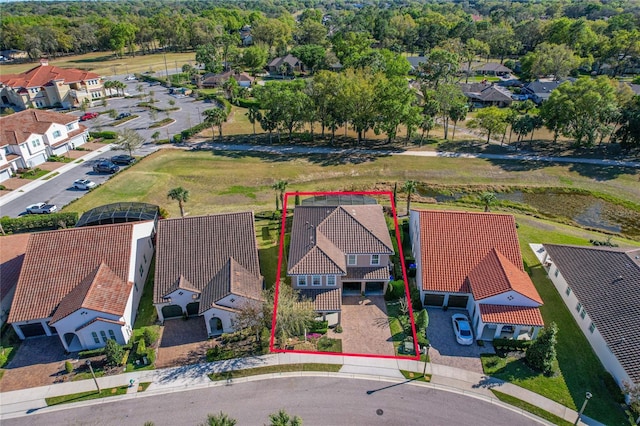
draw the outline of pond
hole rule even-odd
[[[620,234],[636,240],[640,240],[640,212],[598,198],[588,194],[568,193],[550,190],[532,193],[519,191],[495,194],[498,200],[504,200],[524,204],[534,208],[546,215],[567,218],[582,226]],[[426,189],[425,191],[420,191],[420,195],[433,197],[439,202],[450,202],[473,194],[469,193],[459,192],[448,195],[437,194]]]

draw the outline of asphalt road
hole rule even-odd
[[[3,426],[26,425],[141,425],[149,421],[157,425],[191,425],[204,424],[209,413],[216,414],[221,411],[238,420],[238,425],[268,425],[268,415],[284,408],[289,414],[301,417],[305,426],[314,425],[461,425],[522,426],[540,424],[509,409],[480,400],[450,392],[409,385],[364,380],[332,378],[306,377],[274,379],[131,399],[31,415],[25,417],[3,420]]]

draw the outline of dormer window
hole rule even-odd
[[[307,285],[307,281],[306,276],[298,276],[297,278],[297,282],[298,286],[305,286]]]
[[[379,265],[380,263],[380,255],[376,254],[372,254],[374,255],[371,255],[371,265]]]
[[[354,254],[348,254],[347,257],[347,265],[352,266],[357,264],[357,256]]]

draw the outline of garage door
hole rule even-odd
[[[169,305],[163,307],[162,310],[163,317],[166,319],[168,318],[181,317],[183,313],[182,308],[178,305]]]
[[[442,306],[444,301],[444,294],[434,294],[426,293],[424,299],[424,305],[429,306]]]
[[[198,315],[199,307],[199,302],[194,302],[187,304],[187,312],[189,316],[193,316]]]
[[[448,305],[449,307],[458,308],[466,308],[468,300],[468,296],[464,295],[465,296],[459,295],[450,295],[448,301]]]
[[[25,337],[30,337],[46,335],[43,325],[40,323],[35,323],[33,324],[28,324],[20,325],[20,328]]]

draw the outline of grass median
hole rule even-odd
[[[306,363],[301,364],[286,364],[251,368],[220,373],[213,373],[208,375],[212,381],[218,381],[264,374],[294,372],[311,371],[334,372],[338,372],[342,366],[341,364]]]

